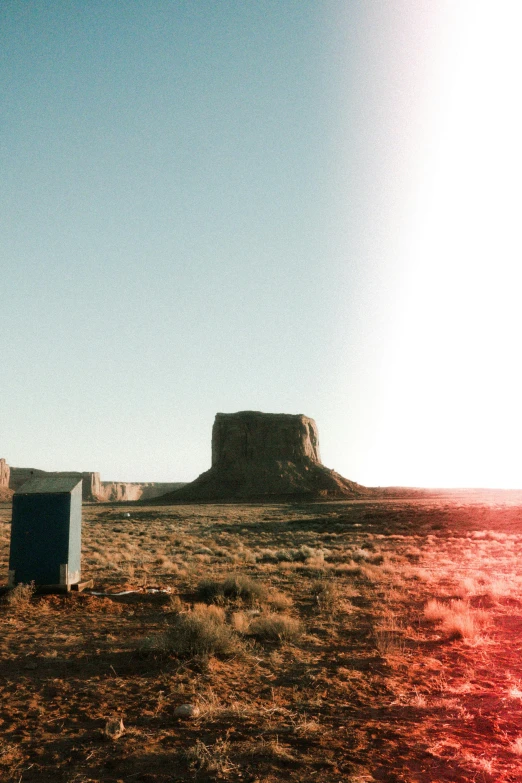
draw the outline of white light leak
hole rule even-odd
[[[448,4],[446,37],[439,53],[438,84],[429,106],[424,107],[429,116],[414,174],[415,184],[401,231],[401,256],[405,260],[382,385],[378,435],[372,455],[372,474],[390,477],[385,483],[405,483],[426,486],[467,486],[522,487],[522,151],[522,104],[520,97],[522,54],[519,37],[522,21],[522,3],[473,1]]]

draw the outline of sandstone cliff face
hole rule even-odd
[[[215,418],[212,434],[212,468],[228,469],[251,464],[272,464],[283,461],[289,461],[295,464],[309,462],[320,463],[319,447],[317,427],[314,420],[303,415],[269,414],[248,411],[234,414],[218,413]]]
[[[147,483],[133,482],[101,482],[100,488],[96,499],[102,502],[130,502],[140,500],[144,500],[158,497],[170,491],[176,490],[185,485],[183,482],[173,483],[159,483],[151,482]]]
[[[65,476],[77,477],[82,480],[82,501],[87,502],[132,502],[140,499],[153,498],[182,487],[184,483],[124,482],[101,482],[99,472],[49,472],[37,469],[25,468],[12,468],[9,483],[10,488],[15,491],[33,476]]]
[[[0,461],[0,502],[5,502],[10,500],[13,493],[11,489],[9,489],[10,469],[5,459],[1,458]]]
[[[178,502],[225,500],[270,500],[356,497],[365,493],[365,488],[350,481],[322,465],[320,458],[318,432],[314,420],[303,415],[271,414],[252,411],[245,411],[232,414],[217,413],[212,434],[212,467],[195,480],[178,491],[164,496],[162,502]]]
[[[9,466],[6,462],[6,460],[2,458],[0,461],[0,488],[8,488],[9,486],[10,470]]]

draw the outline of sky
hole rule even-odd
[[[522,8],[509,0],[254,0],[137,0],[121,3],[114,0],[5,0],[0,6],[0,381],[0,455],[11,465],[45,469],[99,471],[104,481],[190,481],[209,467],[211,430],[215,413],[248,410],[306,414],[317,421],[323,463],[350,479],[369,486],[522,487],[521,253],[520,217],[522,109],[518,95],[522,58],[518,38]]]

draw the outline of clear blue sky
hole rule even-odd
[[[522,486],[519,355],[518,270],[522,263],[514,193],[520,182],[520,118],[513,108],[509,75],[518,65],[511,4],[443,0],[259,1],[56,2],[8,0],[0,5],[1,153],[0,304],[1,363],[0,454],[12,465],[57,470],[99,470],[105,480],[191,480],[210,466],[210,437],[214,414],[248,409],[305,414],[317,419],[324,463],[351,479],[370,485]],[[484,53],[484,34],[496,56],[493,66]]]

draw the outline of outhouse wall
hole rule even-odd
[[[39,491],[36,478],[22,487],[13,497],[13,509],[9,566],[9,579],[12,584],[33,582],[37,585],[69,585],[80,581],[81,547],[81,480],[69,491]],[[52,487],[48,482],[42,488]]]

